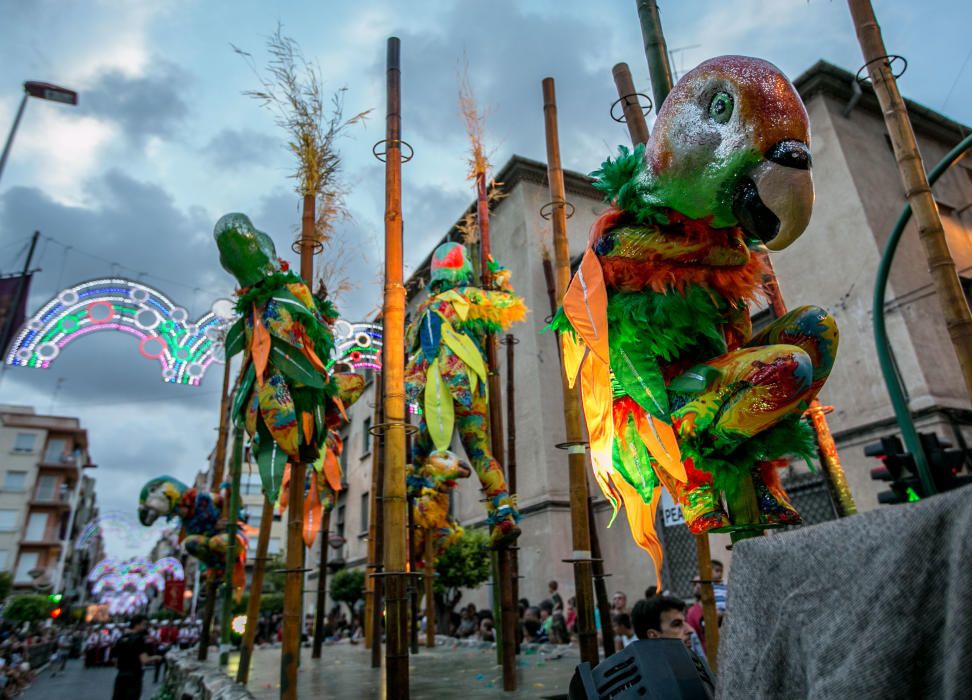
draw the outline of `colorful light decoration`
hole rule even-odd
[[[362,322],[351,322],[340,319],[334,323],[333,329],[335,340],[335,346],[327,366],[328,371],[345,372],[355,372],[369,370],[376,372],[381,372],[382,327],[377,324]]]
[[[232,631],[240,635],[244,634],[246,627],[246,615],[237,615],[232,619],[231,624]]]
[[[212,362],[223,363],[223,335],[234,314],[232,302],[217,300],[210,311],[193,322],[185,308],[177,306],[158,290],[138,282],[119,278],[104,278],[84,282],[61,291],[28,320],[17,335],[6,359],[8,365],[47,369],[69,342],[92,332],[111,330],[134,335],[138,340],[138,350],[144,358],[160,362],[163,381],[197,387]]]

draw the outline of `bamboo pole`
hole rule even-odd
[[[434,592],[434,565],[435,555],[434,530],[430,528],[425,528],[424,535],[425,544],[424,559],[425,576],[424,580],[426,615],[426,647],[435,648],[435,628],[436,622]]]
[[[972,398],[972,317],[949,249],[937,206],[928,180],[904,100],[900,93],[889,63],[886,59],[887,50],[870,0],[848,0],[858,38],[891,141],[906,197],[911,207],[943,317],[958,360],[968,395]]]
[[[673,85],[666,44],[655,0],[638,0],[638,11],[655,102],[655,109],[659,112]],[[702,600],[704,619],[717,620],[717,614],[709,576],[701,572],[711,570],[711,555],[707,533],[694,535],[699,569],[702,580]],[[707,653],[713,659],[717,653],[718,639],[717,633],[714,638],[714,643],[707,638]],[[658,587],[662,589],[662,582],[658,581]]]
[[[622,62],[617,64],[613,67],[612,72],[623,111],[627,128],[633,145],[645,144],[648,140],[649,134],[645,117],[639,105],[637,93],[630,70],[627,64]]]
[[[718,615],[715,605],[714,591],[712,581],[711,557],[708,536],[701,535],[696,537],[699,568],[701,600],[705,627],[705,645],[706,657],[713,672],[717,672],[719,637]]]
[[[587,478],[585,453],[581,448],[584,442],[581,424],[581,406],[577,393],[569,387],[566,374],[560,371],[562,383],[566,441],[572,445],[568,451],[570,502],[574,577],[577,602],[577,623],[581,660],[596,665],[598,661],[597,637],[594,619],[592,556],[588,513],[589,489]],[[551,198],[555,205],[552,211],[554,248],[556,269],[556,299],[562,299],[570,280],[570,254],[567,236],[565,188],[560,156],[556,100],[554,79],[547,77],[542,82],[543,92],[548,175]]]
[[[372,584],[372,605],[367,624],[371,634],[371,666],[378,669],[381,665],[382,651],[382,630],[383,588],[382,577],[377,575],[383,570],[383,524],[384,518],[382,493],[384,476],[384,453],[382,435],[374,436],[372,447],[372,472],[373,504],[372,517],[374,529],[369,535],[373,540],[374,545],[369,562],[369,568],[371,573],[368,577]],[[382,409],[383,391],[383,374],[378,374],[375,379],[375,391],[374,425],[380,425],[384,420],[384,413]]]
[[[498,548],[494,569],[494,579],[499,591],[500,623],[497,627],[498,650],[502,666],[504,691],[514,691],[516,687],[516,614],[512,596],[511,563],[511,548],[505,544]],[[498,340],[495,333],[487,333],[485,339],[487,359],[489,396],[489,421],[491,449],[494,458],[502,467],[504,447],[502,416],[502,404],[498,360]],[[477,219],[480,237],[480,268],[482,287],[487,290],[493,288],[492,274],[488,263],[491,252],[488,197],[486,175],[485,171],[477,173]]]
[[[588,504],[589,528],[591,541],[592,561],[592,572],[594,583],[595,600],[601,621],[601,630],[602,646],[606,658],[615,652],[615,640],[611,614],[610,601],[608,597],[605,580],[606,575],[593,509],[593,499],[589,497]]]
[[[302,462],[291,463],[287,515],[286,570],[285,581],[281,661],[280,700],[297,700],[297,672],[303,623],[302,618],[304,575],[303,511],[306,465]],[[300,243],[300,267],[302,279],[309,289],[313,288],[313,267],[316,197],[312,194],[304,194],[303,202]]]
[[[385,262],[383,363],[384,377],[384,449],[385,467],[383,491],[384,521],[383,525],[386,614],[386,687],[389,697],[405,699],[409,697],[408,638],[407,629],[408,609],[405,587],[406,567],[405,428],[404,364],[404,321],[406,292],[403,282],[403,234],[401,188],[401,136],[400,39],[391,36],[387,46],[387,108],[385,154]]]
[[[221,392],[219,426],[214,458],[212,479],[210,489],[212,493],[218,493],[223,478],[229,423],[229,405],[231,394],[229,387],[231,368],[230,362],[225,362]],[[211,637],[218,583],[210,571],[206,574],[206,602],[203,613],[203,620],[197,657],[198,661],[205,661],[208,657],[208,653]],[[225,505],[223,511],[223,517],[227,517]]]
[[[258,625],[261,598],[267,558],[267,554],[273,517],[273,504],[264,496],[260,526],[248,601],[246,626],[242,642],[238,669],[236,678],[237,682],[245,684],[248,682],[253,649]]]
[[[329,544],[328,540],[329,534],[331,511],[326,511],[323,516],[320,535],[320,545],[319,568],[316,596],[315,622],[312,653],[312,659],[321,659],[324,636],[324,623],[326,603],[327,568],[328,548]],[[318,478],[324,478],[322,474]]]
[[[240,486],[243,456],[243,430],[241,425],[235,425],[234,430],[234,437],[230,468],[231,472],[230,477],[231,481],[229,495],[227,532],[228,538],[225,559],[225,574],[221,620],[220,651],[219,663],[221,667],[228,664],[231,646],[231,623],[234,598],[234,574],[237,544],[236,539],[240,506]]]
[[[419,654],[418,590],[415,577],[413,576],[408,579],[407,586],[409,601],[409,626],[410,654]],[[416,550],[415,524],[413,518],[413,499],[407,498],[408,538],[408,552],[409,558],[408,571],[414,574],[417,570],[417,562],[418,554]],[[411,454],[408,448],[406,453]]]
[[[511,334],[507,334],[505,339],[506,349],[507,383],[506,401],[507,409],[507,452],[506,459],[507,483],[511,499],[516,499],[517,487],[516,423],[515,410],[515,346],[519,341]],[[519,547],[509,547],[510,571],[511,601],[518,614],[517,602],[519,598],[519,562],[518,555]],[[520,653],[519,636],[514,630],[515,653]]]

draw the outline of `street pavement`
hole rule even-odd
[[[39,673],[31,687],[25,690],[21,696],[22,700],[111,700],[116,671],[113,667],[83,668],[83,659],[70,659],[67,664],[65,671],[52,678],[50,666]],[[154,668],[146,668],[143,684],[142,700],[147,700],[153,696],[157,687],[152,681],[154,676]]]

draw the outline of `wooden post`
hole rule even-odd
[[[316,597],[315,622],[312,653],[312,659],[321,659],[324,636],[324,623],[326,603],[327,567],[330,519],[331,512],[327,511],[323,516],[320,535],[320,547],[319,566]],[[322,474],[318,478],[324,478]]]
[[[219,660],[220,666],[227,666],[231,647],[231,623],[234,598],[234,574],[237,544],[236,540],[240,503],[240,487],[243,453],[243,425],[235,425],[234,430],[234,437],[230,468],[231,472],[230,477],[231,481],[227,507],[223,510],[228,512],[228,521],[227,528],[228,542],[226,548],[224,586],[221,617],[220,654]]]
[[[646,120],[639,103],[637,92],[628,65],[624,63],[618,63],[613,67],[612,72],[628,130],[632,142],[634,146],[647,143],[649,136]]]
[[[408,497],[407,502],[408,528],[408,546],[409,558],[408,571],[413,575],[407,581],[407,586],[409,601],[409,626],[410,654],[419,654],[418,586],[416,582],[417,562],[418,554],[416,550],[416,530],[413,518],[413,500]],[[406,452],[410,455],[410,449]]]
[[[384,515],[384,563],[386,618],[386,687],[389,697],[405,699],[409,697],[408,638],[407,630],[408,610],[406,592],[406,531],[405,464],[404,325],[406,293],[403,281],[403,234],[401,188],[401,132],[400,39],[391,36],[387,46],[387,107],[385,153],[385,262],[383,362],[384,378],[384,448],[385,466],[383,495]]]
[[[375,436],[372,445],[372,486],[374,493],[372,500],[373,505],[372,516],[374,523],[373,537],[374,547],[369,564],[370,573],[369,578],[372,583],[372,607],[367,623],[371,636],[371,666],[378,669],[381,665],[382,644],[383,579],[379,575],[383,569],[383,527],[384,517],[382,493],[384,477],[384,461],[383,438],[380,434]],[[383,374],[378,374],[375,379],[375,394],[374,425],[380,425],[384,420],[384,413],[382,409],[383,389]]]
[[[718,615],[716,610],[712,580],[711,557],[709,547],[709,541],[707,535],[697,535],[696,539],[701,587],[701,599],[705,629],[705,643],[706,657],[713,672],[717,672],[719,637]]]
[[[506,395],[507,415],[507,456],[506,463],[507,483],[511,499],[516,499],[517,487],[516,424],[515,409],[515,354],[514,347],[519,341],[511,334],[507,334],[505,339],[507,368],[507,391]],[[515,614],[518,619],[519,581],[519,565],[518,556],[519,546],[509,548],[510,568],[510,584],[511,588],[510,597]],[[520,651],[519,637],[514,626],[514,637],[515,651],[518,655]]]
[[[649,69],[654,100],[654,107],[657,113],[671,89],[672,83],[668,51],[658,11],[656,0],[638,0],[637,6],[644,43],[644,48]]]
[[[500,619],[497,632],[498,648],[503,671],[503,691],[514,691],[516,687],[516,614],[512,599],[511,558],[510,546],[503,544],[497,551],[494,570],[494,578],[499,590]],[[487,358],[489,397],[489,424],[492,455],[502,467],[504,450],[500,380],[498,369],[498,343],[495,333],[486,333],[485,344]],[[493,281],[488,262],[491,251],[489,228],[489,211],[486,172],[479,172],[476,179],[477,189],[477,221],[479,226],[481,278],[483,289],[492,289]]]
[[[281,661],[280,700],[297,700],[297,678],[303,622],[302,617],[304,578],[304,545],[302,531],[306,466],[303,462],[291,463],[287,515],[286,572],[285,581]],[[303,200],[302,223],[300,240],[300,267],[302,279],[309,289],[313,289],[313,267],[316,197],[312,194],[305,194]]]
[[[236,681],[246,685],[248,681],[254,643],[259,622],[259,615],[263,584],[266,567],[267,554],[273,517],[273,504],[264,496],[260,526],[252,576],[249,592],[246,627],[243,637]]]
[[[221,392],[219,426],[214,458],[212,481],[210,487],[212,493],[218,493],[223,477],[229,426],[229,406],[232,393],[229,388],[231,367],[229,362],[225,362]],[[197,657],[198,661],[205,661],[208,656],[208,649],[210,644],[218,583],[211,573],[207,571],[206,580],[206,603],[203,613],[203,620]],[[226,512],[225,505],[222,512],[225,518]]]
[[[434,580],[435,572],[434,568],[435,554],[434,530],[430,528],[424,528],[424,570],[425,574],[424,581],[426,617],[426,647],[431,648],[435,647],[436,622],[434,592]]]
[[[599,660],[594,616],[592,559],[588,509],[589,496],[583,435],[581,425],[581,408],[578,394],[568,386],[566,374],[561,371],[566,439],[570,446],[568,452],[571,519],[572,557],[577,604],[577,623],[581,660],[596,665]],[[562,299],[570,280],[570,256],[567,235],[564,180],[561,166],[554,78],[546,78],[542,81],[549,185],[552,203],[553,233],[556,273],[556,299]]]
[[[911,207],[941,310],[961,369],[968,395],[972,398],[972,316],[951,256],[937,206],[930,186],[905,103],[900,93],[887,56],[887,50],[870,0],[849,0],[848,3],[871,80],[883,114],[908,202]]]
[[[605,580],[606,575],[593,509],[593,500],[589,498],[588,505],[589,527],[591,542],[592,560],[592,571],[594,583],[595,599],[601,622],[602,647],[606,658],[615,652],[615,640],[611,615],[610,601],[608,597]]]

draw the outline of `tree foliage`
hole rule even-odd
[[[489,579],[491,572],[488,534],[483,530],[472,530],[466,529],[459,540],[443,552],[436,562],[435,568],[436,574],[435,591],[441,593],[453,593],[460,588],[477,588]]]
[[[9,572],[0,572],[0,601],[5,600],[9,595],[12,589],[12,574]]]
[[[46,595],[26,594],[10,598],[3,611],[3,619],[17,624],[37,622],[47,618],[54,607]]]
[[[365,576],[364,571],[357,569],[343,569],[333,575],[330,585],[330,597],[336,602],[342,602],[347,604],[353,617],[353,605],[364,596],[365,588]]]

